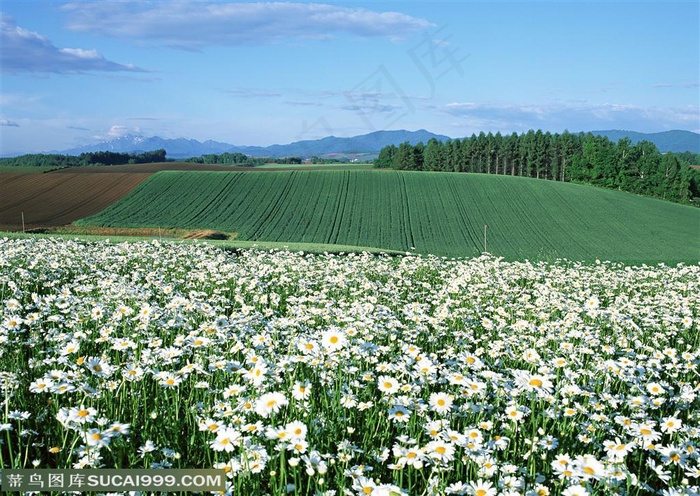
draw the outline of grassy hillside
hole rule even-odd
[[[598,188],[530,179],[488,175],[383,171],[201,172],[166,172],[156,173],[117,203],[78,223],[105,226],[205,228],[239,233],[239,240],[300,242],[367,246],[459,257],[479,255],[484,249],[484,224],[488,225],[486,251],[511,259],[551,259],[559,257],[575,260],[660,261],[691,261],[700,259],[700,209]]]

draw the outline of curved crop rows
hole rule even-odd
[[[206,228],[239,233],[240,240],[301,242],[369,246],[449,256],[475,256],[484,250],[484,224],[488,225],[486,251],[509,258],[549,259],[559,257],[580,260],[694,260],[699,258],[698,229],[700,225],[700,210],[689,207],[618,192],[577,185],[508,177],[471,174],[353,171],[291,171],[274,173],[238,172],[163,172],[156,174],[115,205],[81,222],[88,225],[142,227]]]

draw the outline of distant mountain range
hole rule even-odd
[[[617,142],[624,137],[628,137],[633,144],[646,140],[654,143],[661,152],[682,152],[689,151],[695,153],[700,153],[700,134],[689,131],[680,130],[676,130],[653,133],[641,133],[632,131],[612,130],[606,131],[592,131],[593,134],[608,137],[612,142]]]
[[[165,149],[169,158],[184,158],[200,156],[204,154],[239,153],[255,157],[276,157],[297,156],[306,157],[317,156],[322,157],[335,155],[344,156],[370,154],[378,154],[382,148],[391,144],[397,145],[407,141],[414,145],[420,142],[426,143],[431,137],[441,141],[451,139],[447,136],[434,134],[424,130],[412,131],[396,130],[394,131],[379,131],[353,137],[343,138],[331,136],[319,139],[299,141],[284,145],[256,146],[240,146],[209,140],[202,142],[186,138],[170,139],[130,135],[58,152],[69,155],[78,155],[85,152],[108,151],[127,153],[138,153],[158,149]]]
[[[432,138],[442,141],[451,139],[447,136],[434,134],[424,130],[412,131],[394,130],[392,131],[378,131],[363,135],[345,138],[331,136],[319,139],[299,141],[284,145],[258,146],[240,146],[209,140],[202,142],[192,139],[179,138],[171,139],[130,135],[58,152],[69,155],[78,155],[85,152],[108,151],[127,153],[136,153],[165,148],[168,158],[179,159],[199,156],[204,154],[239,153],[256,157],[314,156],[325,157],[336,157],[369,156],[378,154],[382,148],[391,144],[398,145],[407,141],[412,144],[425,143]],[[615,142],[626,136],[634,143],[644,140],[654,143],[661,152],[678,152],[689,151],[700,154],[700,134],[687,131],[678,130],[655,133],[640,133],[631,131],[609,130],[607,131],[592,131],[593,134],[605,136]]]

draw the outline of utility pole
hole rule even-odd
[[[487,231],[488,225],[486,224],[484,224],[484,252],[487,252]]]
[[[25,226],[24,215],[23,210],[21,214],[22,219],[22,223],[23,233],[25,233]]]

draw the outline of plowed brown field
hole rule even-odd
[[[131,164],[107,166],[97,166],[71,167],[52,171],[50,174],[65,174],[112,173],[153,173],[166,170],[185,171],[228,171],[226,172],[256,171],[273,172],[283,170],[340,170],[339,166],[331,164],[329,165],[318,164],[314,165],[295,165],[291,164],[287,165],[281,164],[272,168],[216,164],[201,164],[181,162],[165,162],[163,163]],[[349,167],[354,167],[351,163]]]
[[[242,171],[265,170],[252,167],[246,167],[231,165],[186,163],[176,162],[167,162],[163,163],[131,164],[107,166],[96,166],[72,167],[56,170],[49,173],[52,174],[66,174],[121,173],[153,173],[165,170],[204,171]]]
[[[16,230],[22,228],[22,213],[26,229],[65,225],[83,217],[91,215],[103,209],[126,194],[152,174],[145,172],[76,173],[65,172],[61,173],[27,174],[0,173],[0,230]]]

